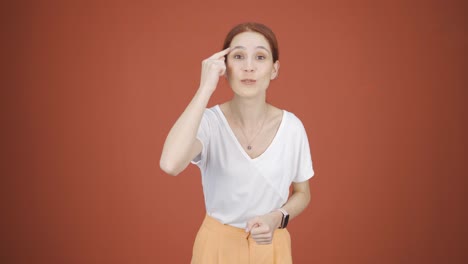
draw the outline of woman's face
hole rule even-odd
[[[227,57],[227,79],[234,92],[238,95],[245,97],[251,97],[266,91],[269,85],[270,81],[276,77],[279,69],[279,61],[274,63],[271,49],[269,43],[263,35],[255,32],[244,32],[235,36],[230,44],[231,50]]]

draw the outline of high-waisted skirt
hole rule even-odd
[[[194,264],[292,264],[291,245],[290,233],[285,229],[279,229],[275,230],[272,243],[267,245],[258,245],[245,230],[231,226],[222,224],[207,214],[197,234],[194,245],[191,263]]]

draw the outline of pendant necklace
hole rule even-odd
[[[243,126],[241,124],[240,127],[245,139],[246,139],[248,144],[247,143],[247,148],[249,151],[252,150],[252,143],[260,132],[262,131],[264,124],[265,123],[268,112],[268,105],[267,108],[265,111],[265,115],[261,125],[259,129],[255,134],[251,140],[249,141],[244,130]],[[232,107],[231,110],[232,112]],[[239,123],[240,125],[240,122]]]

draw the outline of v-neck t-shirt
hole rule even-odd
[[[302,123],[293,113],[283,110],[282,120],[274,138],[266,150],[258,157],[252,158],[248,155],[237,139],[221,109],[218,105],[205,109],[197,134],[197,138],[203,146],[201,153],[191,161],[201,169],[202,183],[207,214],[224,224],[245,229],[247,221],[256,216],[263,215],[283,206],[287,202],[289,194],[289,188],[292,182],[302,182],[308,180],[314,175],[309,144],[306,132]]]

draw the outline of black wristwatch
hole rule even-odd
[[[279,228],[282,229],[286,228],[288,224],[289,219],[289,215],[284,209],[280,208],[278,210],[282,213],[283,217],[282,218],[281,224]]]

